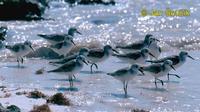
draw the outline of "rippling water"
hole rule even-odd
[[[46,10],[44,17],[53,19],[55,20],[35,21],[28,22],[24,21],[5,21],[7,22],[0,21],[1,26],[5,25],[8,26],[9,30],[6,42],[10,44],[23,41],[27,39],[33,41],[34,44],[38,46],[43,46],[47,42],[36,35],[39,33],[51,34],[54,33],[66,33],[69,27],[74,26],[78,28],[83,35],[76,35],[75,40],[77,43],[86,45],[88,43],[92,44],[93,43],[100,45],[107,44],[112,44],[112,45],[128,43],[135,41],[139,39],[143,39],[146,34],[149,33],[153,34],[157,38],[163,40],[160,44],[164,49],[168,50],[172,48],[181,49],[194,50],[200,48],[200,24],[199,20],[200,16],[198,12],[200,11],[200,0],[144,0],[146,1],[138,0],[116,0],[117,4],[114,6],[94,5],[85,6],[79,5],[72,8],[69,8],[67,4],[61,1],[59,2],[51,2],[50,4],[51,8]],[[143,17],[139,14],[144,7],[149,11],[153,9],[160,10],[166,10],[166,8],[174,9],[187,9],[191,11],[191,15],[186,17],[174,17],[158,16],[160,17],[150,16]]]

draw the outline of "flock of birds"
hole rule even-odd
[[[194,60],[194,58],[189,55],[186,51],[182,51],[177,55],[168,56],[163,58],[158,59],[162,51],[158,44],[159,40],[155,38],[151,34],[147,34],[143,40],[126,45],[122,46],[116,46],[114,49],[111,45],[106,45],[101,49],[96,49],[80,48],[79,52],[75,54],[68,56],[67,55],[72,48],[76,45],[73,40],[75,33],[81,34],[75,27],[70,27],[67,34],[38,34],[38,36],[48,41],[50,45],[49,47],[57,53],[63,57],[59,60],[50,62],[48,63],[55,65],[60,65],[59,67],[53,70],[47,71],[48,73],[52,72],[56,72],[63,73],[67,74],[69,78],[70,88],[74,87],[73,86],[73,79],[76,78],[75,74],[80,72],[85,63],[86,65],[90,64],[91,73],[93,73],[93,65],[98,69],[98,63],[105,61],[111,56],[115,56],[124,62],[131,64],[130,67],[123,68],[116,71],[112,73],[107,73],[107,75],[111,76],[119,80],[123,83],[123,87],[126,97],[127,95],[127,90],[129,81],[133,79],[135,76],[148,74],[152,75],[155,79],[154,83],[157,89],[157,81],[160,81],[162,85],[164,85],[163,81],[158,77],[167,76],[169,81],[169,76],[172,75],[180,78],[180,76],[176,74],[171,74],[169,73],[172,69],[175,70],[186,62],[186,58],[188,57]],[[23,43],[19,43],[12,45],[5,45],[5,48],[9,49],[15,56],[17,58],[18,66],[20,66],[20,63],[23,63],[23,57],[30,52],[34,50],[31,45],[32,45],[30,41],[26,41]],[[5,36],[7,31],[7,27],[0,27],[0,37],[1,43],[5,40]],[[145,64],[149,62],[151,64]]]

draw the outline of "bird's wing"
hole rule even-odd
[[[120,54],[114,54],[114,56],[118,57],[127,58],[134,59],[135,60],[137,59],[142,55],[138,52],[134,52],[134,53]]]
[[[19,43],[20,44],[16,44],[12,46],[6,45],[5,47],[10,50],[16,52],[17,52],[21,49],[24,49],[25,47],[23,44]]]
[[[67,34],[53,34],[47,35],[43,34],[39,34],[37,35],[45,39],[55,41],[63,41],[66,35]]]
[[[157,73],[161,72],[162,70],[161,64],[152,64],[152,65],[145,67],[141,67],[142,69],[143,70],[148,72]]]
[[[127,73],[129,71],[125,68],[123,69],[121,69],[116,71],[112,73],[108,73],[108,75],[115,76],[120,76]]]
[[[130,44],[125,46],[116,46],[116,48],[127,49],[132,49],[139,50],[143,48],[144,46],[143,41],[138,41],[140,42]]]
[[[95,57],[100,58],[104,56],[103,49],[96,49],[94,50],[90,50],[88,55],[86,56],[89,57]]]
[[[56,69],[48,71],[49,72],[69,72],[73,70],[76,65],[76,64],[75,60],[70,61],[68,62]]]
[[[168,57],[162,58],[158,60],[151,61],[151,62],[156,63],[162,63],[167,60],[171,60],[173,63],[173,65],[177,65],[175,64],[179,63],[180,59],[179,61],[179,56],[175,55],[173,55]]]
[[[62,42],[60,43],[58,43],[54,45],[49,46],[52,48],[54,48],[58,49],[62,48],[62,47],[64,43]]]

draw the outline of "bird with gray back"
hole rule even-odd
[[[73,75],[75,75],[75,74],[80,72],[84,65],[84,63],[87,64],[86,60],[85,62],[85,57],[81,56],[77,56],[75,60],[72,60],[57,68],[53,70],[48,71],[48,73],[53,72],[59,73],[63,73],[67,75],[69,79],[70,87],[71,88],[73,88]]]
[[[139,65],[135,64],[134,64],[132,65],[130,66],[132,67],[128,67],[120,69],[112,73],[107,73],[107,75],[109,75],[122,82],[123,83],[123,87],[125,95],[126,98],[127,96],[127,90],[129,81],[130,81],[136,76],[140,74],[139,71],[143,74],[144,74],[142,70],[140,69]]]
[[[102,62],[108,59],[113,53],[113,51],[119,53],[109,45],[105,45],[103,49],[90,49],[88,54],[86,58],[88,59],[91,64],[90,70],[91,68],[91,73],[93,73],[92,66],[93,68],[93,64],[98,70],[98,67],[96,63]]]
[[[68,31],[68,33],[66,34],[47,34],[49,35],[45,34],[39,34],[37,35],[48,41],[49,43],[54,44],[62,42],[65,40],[67,40],[72,37],[74,37],[75,32],[76,33],[81,34],[77,29],[78,28],[71,27]]]
[[[23,57],[29,53],[29,52],[34,51],[33,46],[32,48],[32,43],[30,41],[26,41],[23,43],[19,43],[12,45],[5,45],[5,48],[11,51],[17,59],[18,65],[19,68],[20,66],[20,62],[23,63]]]
[[[63,64],[75,59],[79,56],[81,55],[85,57],[88,55],[89,50],[86,48],[81,48],[78,53],[68,56],[63,59],[59,60],[60,61],[48,62],[51,64]]]
[[[187,56],[188,57],[192,59],[193,60],[195,60],[193,57],[188,54],[188,52],[184,51],[182,51],[178,54],[180,55],[174,55],[165,57],[157,60],[152,60],[154,61],[150,60],[147,60],[147,62],[156,63],[162,63],[167,60],[171,60],[173,63],[174,68],[176,69],[183,65],[186,61]],[[181,77],[176,74],[168,74],[168,81],[169,79],[169,75],[172,75],[178,77],[179,78]]]
[[[149,55],[154,57],[154,55],[150,53],[148,49],[145,48],[140,51],[132,52],[133,53],[121,54],[114,54],[112,55],[127,63],[134,64],[134,63],[141,64],[145,64],[146,60],[147,60]]]
[[[151,60],[155,59],[159,59],[158,58],[160,55],[162,51],[161,52],[161,47],[159,46],[157,42],[159,41],[154,38],[151,38],[150,41],[149,47],[148,48],[150,52],[150,53],[154,55],[154,58],[153,56],[149,56]]]
[[[168,75],[170,70],[172,69],[176,70],[175,69],[173,66],[173,62],[170,60],[165,60],[164,63],[154,64],[153,64],[146,66],[141,67],[141,68],[144,72],[145,74],[149,74],[153,76],[155,79],[154,84],[155,82],[156,89],[157,87],[157,80],[161,82],[162,84],[163,85],[164,85],[163,81],[160,79],[157,78]]]
[[[128,45],[120,46],[116,46],[116,48],[121,50],[122,52],[127,53],[133,52],[139,50],[144,49],[142,48],[148,47],[150,43],[150,38],[154,35],[148,34],[145,36],[145,39],[141,41],[133,43]]]
[[[72,37],[71,37],[69,38],[67,39],[69,40],[65,40],[59,43],[53,44],[55,45],[50,45],[49,47],[55,52],[61,56],[66,56],[67,54],[68,53],[69,53],[71,49],[72,49],[75,44]]]

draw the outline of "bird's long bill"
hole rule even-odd
[[[35,51],[31,45],[29,47],[31,48],[33,52]]]
[[[84,59],[83,61],[87,66],[88,64]]]
[[[155,38],[156,41],[160,42],[161,41]]]
[[[191,56],[189,55],[187,56],[193,60],[196,60]]]
[[[76,46],[76,45],[72,39],[71,41],[74,46]]]
[[[156,58],[153,54],[149,52],[149,56],[150,55],[155,58]]]
[[[171,68],[176,71],[176,70],[171,64]]]
[[[149,48],[152,43],[152,41],[150,41],[148,45]]]
[[[83,34],[77,30],[76,31],[77,33],[81,35]]]
[[[142,69],[140,67],[139,70],[143,75],[145,75]]]
[[[112,49],[115,53],[119,53],[117,50],[113,49]]]

